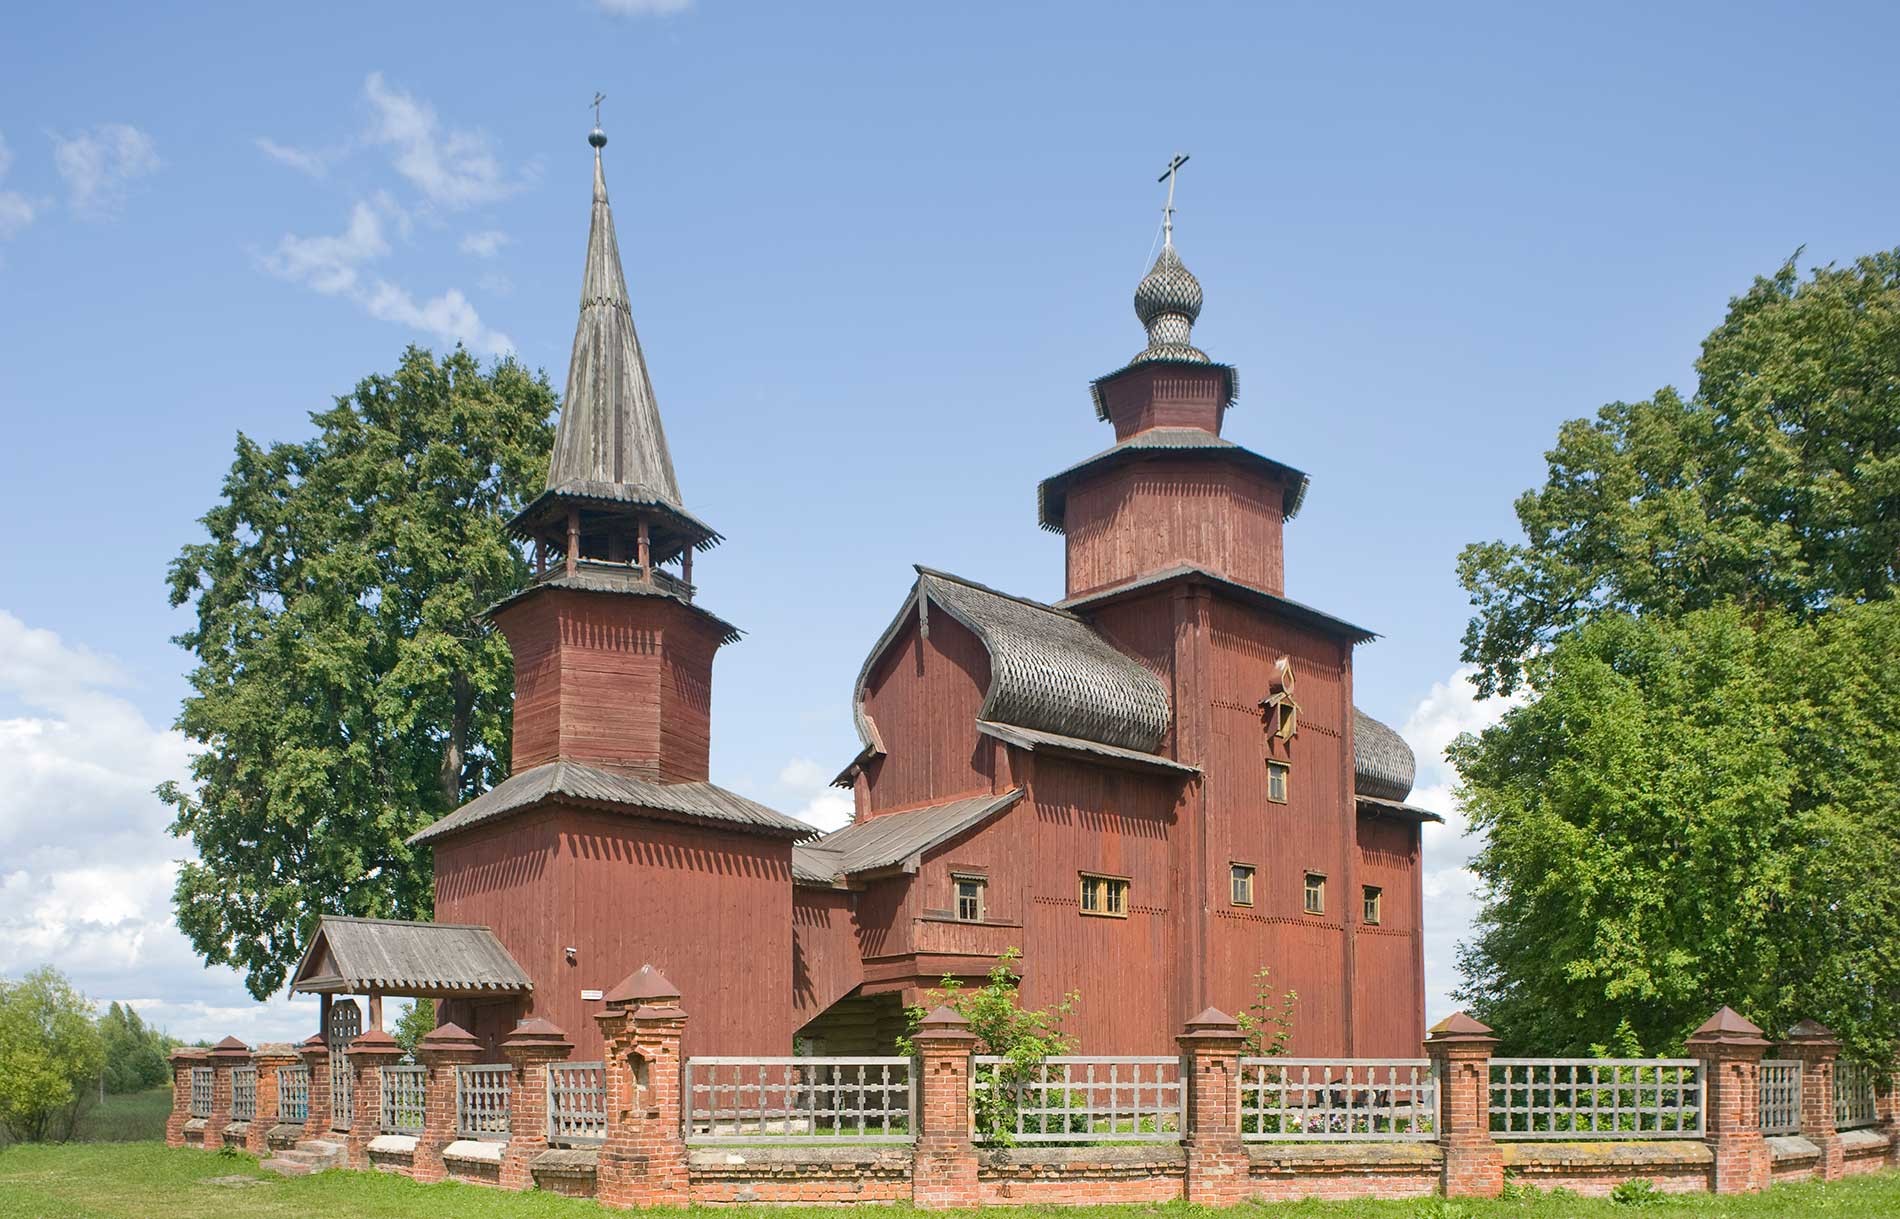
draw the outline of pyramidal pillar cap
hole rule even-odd
[[[1768,1043],[1760,1028],[1730,1007],[1725,1005],[1694,1031],[1687,1040],[1688,1045],[1697,1047],[1716,1046],[1765,1047]]]
[[[1783,1039],[1785,1043],[1821,1048],[1838,1048],[1841,1044],[1838,1035],[1824,1025],[1811,1019],[1802,1019],[1794,1024],[1787,1032]]]
[[[941,1004],[920,1022],[914,1040],[930,1043],[964,1046],[973,1045],[978,1039],[965,1017],[947,1004]]]
[[[447,1052],[480,1051],[483,1043],[458,1025],[451,1022],[442,1024],[429,1032],[417,1044],[417,1052]]]
[[[1428,1031],[1426,1046],[1445,1045],[1494,1045],[1497,1040],[1492,1029],[1462,1011],[1458,1011],[1440,1021]]]
[[[609,1009],[637,1008],[634,1015],[659,1014],[678,1016],[686,1014],[680,1006],[681,995],[679,989],[649,962],[637,970],[608,992],[604,999]]]
[[[213,1047],[210,1052],[210,1057],[217,1059],[245,1059],[251,1057],[251,1048],[245,1043],[234,1036],[227,1036]]]

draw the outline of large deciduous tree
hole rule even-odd
[[[1464,659],[1477,666],[1481,692],[1509,691],[1520,682],[1524,659],[1579,624],[1608,611],[1681,613],[1730,601],[1808,615],[1841,603],[1888,598],[1900,573],[1900,249],[1799,278],[1792,260],[1731,302],[1725,321],[1705,340],[1698,364],[1699,390],[1688,400],[1667,389],[1644,402],[1607,404],[1593,420],[1573,420],[1560,428],[1544,488],[1524,494],[1515,506],[1526,540],[1472,545],[1460,556],[1460,576],[1478,610],[1465,634]]]
[[[461,348],[441,361],[412,346],[393,374],[372,376],[312,419],[318,434],[305,441],[264,446],[240,434],[220,501],[203,519],[210,539],[185,547],[169,571],[171,602],[192,607],[196,623],[177,638],[198,660],[177,726],[198,744],[191,784],[166,784],[159,793],[176,810],[173,833],[190,838],[198,856],[179,872],[174,901],[178,923],[207,962],[238,966],[258,998],[277,990],[318,913],[425,918],[430,913],[431,869],[403,840],[505,774],[512,682],[509,652],[479,617],[483,608],[522,585],[528,571],[504,523],[541,486],[551,445],[554,397],[545,379],[508,359],[485,370]]]
[[[1836,1026],[1862,1055],[1889,1054],[1900,1039],[1900,870],[1900,602],[1893,599],[1900,556],[1900,250],[1799,278],[1791,262],[1738,297],[1701,349],[1698,392],[1612,406],[1561,428],[1545,486],[1517,501],[1525,541],[1470,546],[1461,557],[1461,576],[1476,606],[1464,653],[1487,694],[1528,686],[1529,700],[1492,729],[1453,745],[1465,803],[1486,841],[1475,865],[1488,890],[1477,938],[1462,954],[1463,996],[1517,1049],[1548,1054],[1634,1040],[1650,1051],[1672,1047],[1719,1003],[1731,1003],[1772,1031],[1807,1016]]]

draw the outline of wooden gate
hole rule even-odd
[[[326,1037],[330,1053],[331,1129],[339,1131],[349,1131],[352,1122],[354,1090],[353,1072],[347,1054],[347,1047],[361,1031],[361,1011],[352,999],[333,1000]]]

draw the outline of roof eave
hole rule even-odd
[[[1183,565],[1123,582],[1108,588],[1062,600],[1057,607],[1072,611],[1093,610],[1138,594],[1179,582],[1203,582],[1286,613],[1290,618],[1357,645],[1380,638],[1379,634],[1291,599],[1193,565]]]
[[[1133,462],[1169,458],[1210,461],[1237,461],[1265,468],[1286,482],[1282,497],[1282,521],[1291,520],[1298,514],[1310,485],[1310,478],[1305,472],[1236,444],[1229,446],[1185,447],[1145,446],[1123,442],[1041,481],[1038,485],[1038,517],[1040,526],[1049,532],[1064,533],[1066,522],[1066,497],[1073,484],[1084,476]]]

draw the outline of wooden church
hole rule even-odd
[[[1373,633],[1285,596],[1282,535],[1308,490],[1304,473],[1221,437],[1237,376],[1191,343],[1203,291],[1167,238],[1133,299],[1147,345],[1090,389],[1111,445],[1041,482],[1040,523],[1066,540],[1065,598],[1049,605],[925,567],[860,669],[851,710],[863,748],[836,779],[855,794],[854,822],[829,834],[709,782],[712,662],[737,630],[694,599],[693,558],[722,539],[684,506],[625,287],[596,132],[592,212],[577,333],[546,488],[512,523],[534,553],[534,582],[490,611],[514,653],[516,689],[511,777],[413,838],[434,852],[435,923],[324,918],[292,985],[329,997],[364,993],[378,1021],[383,994],[433,996],[439,1015],[492,1044],[528,1014],[553,1021],[588,1059],[601,1053],[594,1015],[649,962],[678,986],[688,1011],[687,1054],[861,1053],[886,1049],[902,1029],[902,1010],[947,975],[977,981],[1010,949],[1031,1007],[1081,994],[1066,1027],[1086,1053],[1167,1053],[1186,1019],[1208,1006],[1244,1010],[1265,967],[1274,991],[1297,990],[1292,1049],[1305,1055],[1416,1055],[1423,1036],[1420,825],[1436,815],[1407,805],[1415,759],[1397,734],[1353,707],[1353,651]]]

